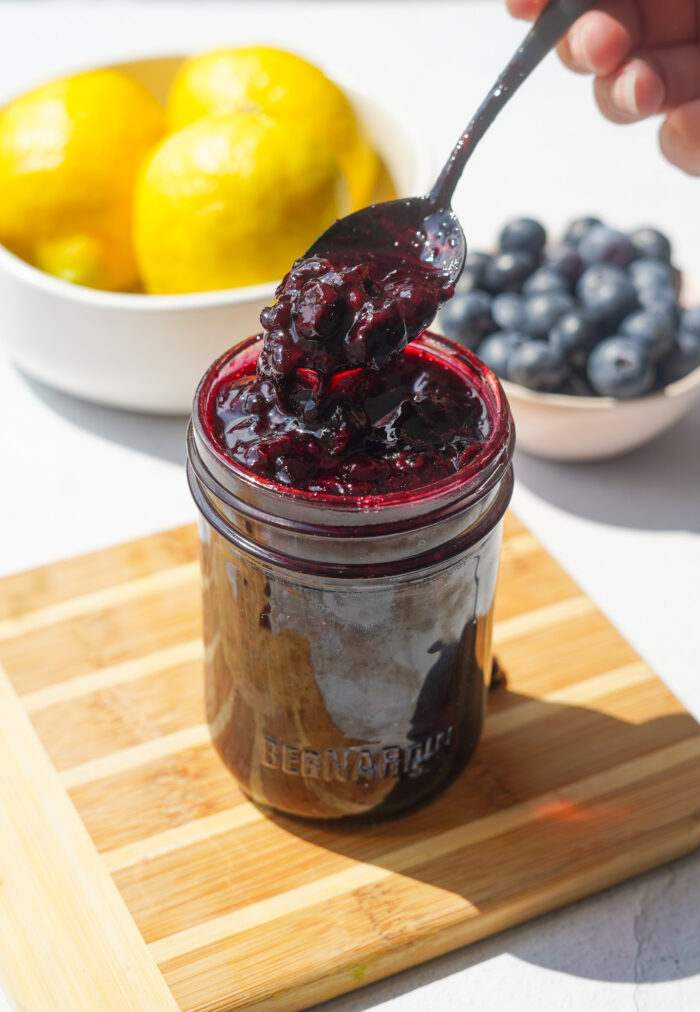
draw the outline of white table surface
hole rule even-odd
[[[437,163],[519,39],[523,29],[507,17],[500,2],[268,2],[132,0],[0,2],[0,94],[7,95],[72,68],[143,54],[176,52],[267,40],[308,55],[339,76],[354,78],[423,131]],[[595,897],[323,1006],[324,1012],[359,1010],[466,1010],[674,1012],[700,1008],[700,856],[695,854]],[[700,716],[700,404],[675,429],[648,447],[609,463],[572,466],[557,465],[516,454],[515,510],[696,716]],[[129,414],[73,400],[24,377],[0,354],[0,461],[3,473],[0,572],[8,573],[180,524],[195,517],[183,473],[185,421]],[[699,184],[667,165],[656,151],[655,123],[620,129],[604,122],[593,109],[589,82],[566,74],[552,58],[522,89],[473,160],[456,203],[472,248],[489,247],[502,220],[513,213],[534,214],[555,230],[576,213],[599,213],[621,227],[655,222],[674,237],[678,264],[700,274]]]

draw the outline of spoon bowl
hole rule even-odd
[[[358,253],[374,250],[430,265],[445,275],[450,284],[454,284],[462,271],[466,254],[466,240],[457,216],[451,208],[435,209],[429,195],[374,204],[359,210],[337,221],[326,230],[305,253],[304,258],[315,256],[322,257],[335,253]]]

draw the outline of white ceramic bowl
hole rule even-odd
[[[271,299],[276,283],[212,292],[169,296],[109,293],[70,284],[35,269],[0,246],[0,338],[17,364],[30,375],[67,393],[113,406],[156,413],[188,413],[197,383],[210,363],[232,345],[258,331],[260,311]],[[425,150],[396,119],[367,95],[342,83],[401,195],[423,193],[430,182]],[[184,56],[164,56],[111,65],[140,81],[162,101]]]
[[[582,461],[614,457],[636,448],[656,437],[676,423],[700,396],[700,366],[691,373],[662,390],[640,398],[622,401],[604,397],[583,397],[535,392],[506,381],[501,381],[510,403],[516,429],[516,446],[536,456],[563,461]]]

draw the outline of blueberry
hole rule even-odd
[[[634,339],[643,349],[650,362],[656,363],[669,353],[674,343],[674,329],[667,317],[663,314],[641,310],[627,317],[620,326],[620,333]]]
[[[544,227],[536,220],[529,218],[519,218],[507,222],[502,231],[499,238],[500,247],[501,251],[525,250],[537,258],[546,244],[546,235]]]
[[[661,380],[664,385],[678,380],[700,366],[700,334],[682,330],[677,336],[674,344],[667,358],[660,367]]]
[[[475,350],[480,341],[495,328],[491,312],[491,297],[484,291],[475,289],[454,296],[451,300],[446,303],[440,314],[440,322],[445,335],[471,350]]]
[[[677,292],[679,287],[679,274],[672,266],[665,262],[657,259],[645,258],[633,262],[629,267],[628,273],[632,283],[639,292],[646,289],[655,288],[665,288]]]
[[[501,331],[517,331],[521,329],[523,320],[524,300],[521,295],[514,293],[504,293],[493,297],[491,311],[495,324]]]
[[[627,275],[625,271],[612,265],[606,264],[597,264],[586,268],[582,274],[576,286],[576,295],[582,300],[589,297],[598,290],[601,284],[608,281],[614,281],[619,279],[628,280]]]
[[[667,289],[659,289],[649,288],[639,291],[639,301],[644,310],[663,316],[667,319],[669,326],[676,330],[681,314],[681,309],[674,293]]]
[[[557,321],[575,305],[573,297],[565,291],[555,291],[529,296],[525,302],[523,324],[524,330],[533,338],[545,338]]]
[[[700,306],[685,309],[682,314],[680,326],[683,332],[692,334],[700,337]]]
[[[655,380],[655,371],[643,349],[637,342],[628,337],[616,335],[601,342],[592,352],[588,360],[587,375],[595,392],[600,395],[624,399],[638,397],[650,390]]]
[[[650,227],[644,227],[636,230],[629,235],[631,241],[639,258],[651,258],[670,263],[671,259],[671,245],[667,237],[658,231]]]
[[[584,367],[591,350],[597,342],[599,335],[583,309],[579,308],[573,308],[558,319],[549,333],[549,341],[552,347],[566,360],[575,366]]]
[[[623,233],[603,225],[594,225],[583,237],[578,246],[578,252],[584,262],[588,264],[599,263],[609,263],[622,268],[627,267],[635,258],[637,254],[629,238]]]
[[[607,264],[600,264],[589,267],[580,278],[577,288],[577,293],[591,322],[606,334],[613,334],[623,319],[639,308],[639,301],[634,287],[624,271]]]
[[[489,254],[478,252],[467,253],[463,270],[456,286],[456,292],[460,293],[475,289],[480,289],[482,286],[485,268],[492,258]]]
[[[547,342],[531,340],[519,345],[513,350],[508,363],[508,379],[531,389],[551,392],[559,389],[567,377],[568,369],[561,356]]]
[[[480,359],[499,377],[506,378],[508,374],[508,364],[514,350],[527,340],[525,336],[517,332],[511,331],[500,331],[487,336],[479,346],[477,352]]]
[[[603,224],[598,218],[589,216],[573,220],[569,225],[563,239],[563,242],[576,247],[581,240],[592,227]]]
[[[544,264],[552,268],[563,277],[570,285],[574,285],[582,273],[584,265],[575,247],[568,243],[559,243],[544,252]]]
[[[340,297],[338,291],[328,284],[319,280],[308,281],[302,290],[296,302],[295,313],[295,324],[298,335],[309,340],[329,339],[338,329],[346,315],[347,306]],[[283,303],[282,299],[276,305],[266,312],[275,313]],[[278,327],[282,321],[277,322]]]
[[[532,254],[525,250],[515,250],[502,252],[492,259],[485,269],[484,276],[484,288],[494,294],[507,291],[520,291],[523,283],[536,267],[536,261]]]
[[[566,279],[557,271],[550,267],[545,266],[535,270],[525,282],[523,286],[523,293],[527,295],[557,291],[565,291],[569,288]]]

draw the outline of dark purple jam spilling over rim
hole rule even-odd
[[[491,432],[491,420],[485,402],[457,370],[452,371],[423,349],[406,347],[430,324],[439,306],[452,295],[452,286],[441,271],[391,256],[371,254],[328,257],[298,260],[276,291],[277,301],[261,313],[264,335],[258,360],[223,378],[211,402],[210,424],[214,440],[227,456],[246,471],[289,488],[330,495],[366,497],[421,488],[457,472],[482,449]]]

